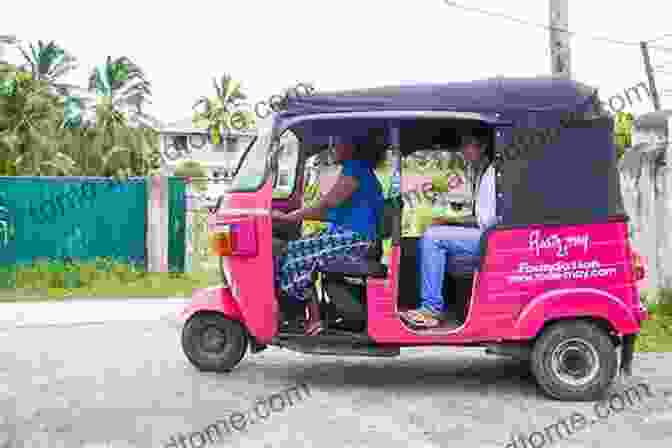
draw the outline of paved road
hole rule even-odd
[[[183,298],[150,299],[115,298],[102,299],[77,299],[62,301],[35,303],[6,303],[0,304],[0,328],[9,328],[30,326],[57,325],[73,325],[88,323],[96,323],[138,321],[151,321],[164,318],[172,318],[176,316],[176,311],[190,300]]]
[[[116,321],[97,324],[68,323],[65,317],[49,326],[31,325],[0,328],[0,448],[37,447],[93,448],[242,446],[251,448],[290,447],[454,447],[549,447],[670,447],[672,442],[672,354],[637,355],[635,375],[629,384],[646,383],[654,396],[628,394],[630,401],[617,397],[612,400],[613,409],[599,408],[603,415],[612,414],[596,424],[559,437],[552,425],[580,411],[590,421],[594,415],[592,403],[558,403],[540,395],[523,364],[484,355],[481,349],[408,349],[394,359],[318,357],[273,348],[256,355],[248,355],[231,374],[202,374],[190,366],[182,354],[179,339],[180,326],[169,313],[157,312],[154,320]],[[246,413],[257,400],[270,399],[271,411],[259,411],[265,420],[253,417],[256,421],[238,430],[226,418],[236,412]],[[219,420],[229,422],[229,435],[221,425],[221,439],[205,429]],[[284,390],[305,383],[307,389],[290,403]],[[511,433],[530,435],[533,442],[511,444]],[[71,313],[84,323],[92,311]],[[625,385],[619,383],[613,390],[625,397]],[[161,310],[176,304],[156,305]],[[122,305],[104,305],[111,310]]]

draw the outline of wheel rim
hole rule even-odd
[[[582,386],[592,381],[597,375],[600,369],[600,362],[597,350],[583,339],[574,338],[563,342],[554,349],[551,355],[551,368],[555,376],[565,383],[574,386]]]
[[[201,346],[203,350],[208,353],[217,353],[223,350],[227,343],[227,338],[225,332],[218,328],[213,326],[208,326],[203,332],[201,338]]]

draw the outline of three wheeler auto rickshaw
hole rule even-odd
[[[219,256],[223,284],[195,292],[191,303],[183,312],[182,347],[189,361],[202,371],[229,371],[240,362],[249,347],[254,354],[270,345],[316,355],[397,356],[404,346],[482,346],[490,353],[526,360],[541,389],[551,397],[563,400],[595,400],[604,395],[619,372],[630,375],[635,339],[648,313],[639,298],[638,283],[645,275],[644,264],[629,242],[628,219],[623,208],[613,135],[613,121],[600,105],[595,89],[574,81],[554,78],[508,79],[499,78],[465,83],[385,87],[288,98],[285,110],[276,115],[271,133],[258,136],[243,155],[230,191],[223,195],[209,222],[213,251]],[[418,330],[405,325],[398,312],[418,306],[417,239],[401,236],[402,202],[394,194],[387,199],[379,233],[380,240],[392,239],[389,260],[383,264],[379,244],[363,262],[328,264],[319,270],[319,286],[328,323],[324,332],[310,337],[286,327],[279,319],[279,295],[274,282],[274,258],[282,254],[283,242],[300,237],[300,225],[272,222],[271,209],[290,211],[301,207],[306,159],[327,147],[332,136],[378,135],[388,146],[393,164],[392,184],[403,182],[402,159],[415,152],[440,147],[457,151],[461,135],[477,132],[484,136],[496,174],[496,205],[499,224],[485,231],[480,241],[480,256],[452,261],[444,282],[444,296],[453,315],[436,328]],[[282,154],[294,154],[293,189],[284,197],[273,196]]]

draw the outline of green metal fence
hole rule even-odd
[[[185,264],[186,206],[186,186],[184,178],[169,177],[168,180],[168,199],[169,214],[168,237],[168,266],[170,271],[177,272],[184,272]]]
[[[0,177],[0,266],[33,262],[37,258],[56,258],[71,257],[75,259],[85,260],[97,257],[113,257],[119,259],[126,259],[135,263],[144,263],[146,248],[146,224],[147,186],[145,178],[132,178],[127,181],[118,183],[106,178],[86,177]]]

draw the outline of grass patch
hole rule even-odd
[[[149,273],[140,265],[100,258],[90,262],[70,262],[43,260],[30,265],[0,266],[0,302],[58,300],[66,298],[125,297],[150,298],[173,297],[190,297],[195,289],[216,285],[220,282],[217,270],[189,273]]]
[[[646,305],[649,312],[650,319],[646,321],[642,322],[641,332],[636,342],[636,346],[635,350],[641,352],[672,352],[672,290],[668,289],[662,289],[657,293],[658,304],[648,294],[642,293],[642,300]]]
[[[655,313],[650,316],[650,320],[642,322],[641,332],[637,339],[635,350],[639,352],[672,352],[672,313],[669,312],[665,313]]]

